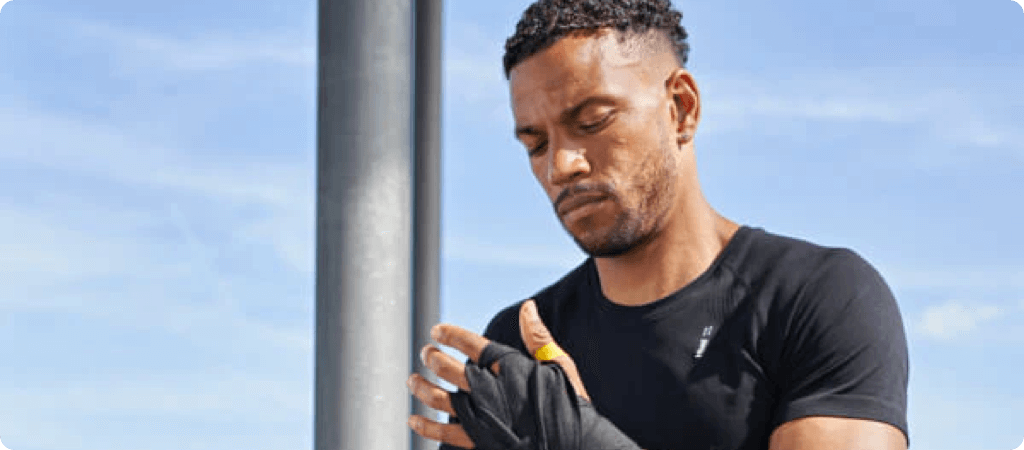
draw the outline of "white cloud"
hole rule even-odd
[[[736,96],[731,95],[708,103],[705,108],[712,113],[736,120],[758,116],[769,117],[775,119],[785,118],[790,119],[844,122],[853,122],[908,123],[916,120],[929,110],[929,105],[920,101],[906,106],[887,98],[838,95],[831,93],[805,91],[796,95],[759,94]]]
[[[182,152],[141,140],[103,125],[24,110],[20,111],[0,109],[0,133],[6,140],[0,159],[7,165],[37,168],[117,183],[135,190],[150,189],[164,194],[154,206],[161,211],[160,220],[182,222],[172,214],[174,199],[201,198],[228,206],[262,208],[264,213],[233,230],[240,235],[267,242],[295,269],[310,274],[312,270],[312,227],[301,225],[313,223],[315,165],[310,161],[276,161],[264,162],[217,158],[202,151]],[[151,221],[150,212],[124,212],[141,221]],[[36,227],[24,227],[26,233]]]
[[[311,380],[296,381],[288,383],[243,373],[219,372],[202,373],[122,378],[115,380],[78,380],[74,383],[44,386],[36,385],[17,390],[5,390],[0,395],[5,404],[24,405],[33,409],[48,410],[61,410],[67,413],[94,414],[116,414],[121,413],[189,416],[193,418],[212,417],[226,413],[241,413],[249,418],[264,421],[276,421],[288,416],[309,414]]]
[[[475,112],[466,111],[462,116],[482,119],[488,123],[501,123],[500,129],[505,130],[511,135],[512,122],[507,81],[504,77],[502,58],[504,45],[502,40],[489,35],[476,24],[461,22],[456,22],[449,26],[451,36],[446,39],[444,54],[444,96],[447,102],[454,102],[461,112],[468,108],[473,108]]]
[[[1024,290],[1024,267],[1004,266],[977,266],[959,267],[953,266],[913,267],[894,265],[878,264],[879,270],[890,284],[895,288],[906,289],[989,289]]]
[[[118,438],[111,423],[157,415],[176,423],[268,424],[276,430],[261,434],[265,441],[283,442],[306,434],[311,402],[309,371],[313,353],[311,290],[285,288],[270,294],[259,291],[268,281],[251,279],[246,267],[250,262],[281,261],[281,285],[312,277],[314,172],[311,161],[241,161],[218,158],[215,152],[177,148],[103,124],[27,109],[0,108],[0,162],[13,177],[0,180],[0,281],[0,323],[22,325],[69,316],[91,338],[110,333],[149,337],[168,344],[156,358],[179,368],[178,373],[131,375],[112,373],[107,367],[73,367],[78,376],[51,386],[38,379],[23,387],[12,383],[39,370],[22,366],[0,390],[0,405],[19,405],[18,409],[0,408],[1,433],[16,425],[19,435],[4,434],[8,445],[21,441],[48,448],[238,448],[240,437],[212,436],[200,443],[187,441],[191,430],[181,429],[159,445]],[[39,357],[61,362],[71,349],[33,342],[14,327],[0,327]],[[202,361],[212,357],[247,373],[223,373]],[[91,350],[74,345],[75,357],[89,357]],[[147,341],[126,344],[124,351],[147,345]],[[298,417],[301,426],[277,426]],[[187,350],[201,348],[206,357],[197,357]],[[106,429],[91,426],[106,419]]]
[[[499,244],[491,241],[464,236],[456,236],[445,240],[443,250],[445,258],[469,263],[502,265],[527,268],[568,270],[577,266],[585,259],[585,255],[579,251],[564,245],[549,245],[527,244],[523,245],[509,244]]]
[[[77,230],[81,223],[49,223],[45,216],[40,220],[25,220],[6,209],[0,211],[0,217],[20,219],[0,224],[0,244],[5,250],[0,261],[0,279],[4,279],[4,292],[0,296],[0,312],[10,317],[36,317],[43,315],[73,315],[115,329],[157,332],[200,344],[211,350],[228,352],[244,348],[262,348],[270,354],[293,357],[312,356],[311,299],[300,294],[275,300],[293,311],[289,316],[306,316],[299,323],[261,318],[250,312],[266,302],[233,267],[204,265],[184,242],[153,240],[128,232],[122,236],[122,226],[129,230],[159,220],[153,217],[149,222],[122,223],[104,231]]]
[[[985,322],[990,321],[1002,316],[1005,312],[1002,308],[992,305],[981,305],[967,304],[955,301],[951,301],[940,305],[932,306],[926,309],[919,323],[921,331],[928,337],[935,339],[948,341],[961,337],[976,329]]]
[[[959,127],[954,127],[949,130],[950,137],[962,143],[977,147],[981,147],[996,148],[1010,146],[1018,149],[1024,135],[1018,133],[1012,129],[1004,129],[995,125],[990,122],[978,117],[974,117],[964,121]]]
[[[900,143],[892,148],[885,148],[890,154],[888,160],[900,158],[922,167],[952,167],[961,162],[983,156],[1009,157],[1024,163],[1024,137],[1007,117],[1012,116],[1013,106],[1021,103],[993,94],[1003,91],[1013,92],[1017,83],[1000,78],[998,71],[971,73],[977,78],[987,80],[966,85],[932,76],[938,68],[891,67],[866,69],[845,73],[769,73],[757,79],[740,78],[727,74],[695,74],[698,84],[702,86],[704,116],[700,134],[711,135],[751,131],[773,133],[795,134],[793,139],[806,137],[808,129],[817,122],[836,124],[871,124],[858,130],[899,130],[897,135],[886,138]],[[950,73],[971,72],[966,67],[940,69]],[[865,135],[864,140],[879,138]],[[916,80],[909,86],[907,80]]]
[[[311,414],[313,237],[315,169],[311,152],[239,159],[216,148],[185,147],[175,140],[196,141],[181,130],[203,122],[207,109],[182,110],[181,105],[147,105],[133,115],[148,115],[147,123],[118,124],[101,114],[53,113],[10,102],[0,107],[0,247],[0,340],[18,343],[3,354],[22,352],[66,370],[42,373],[30,364],[17,365],[0,391],[0,408],[0,431],[9,447],[19,442],[42,448],[178,449],[197,448],[305,448]],[[77,27],[85,46],[112,55],[114,71],[143,72],[138,79],[151,79],[153,70],[163,70],[180,80],[183,73],[273,65],[311,72],[315,61],[313,42],[283,35],[170,37],[98,25]],[[51,337],[31,331],[39,323],[74,323],[61,340],[76,340],[65,346],[46,341]],[[224,424],[265,431],[249,436],[209,430],[197,441],[195,426]],[[133,336],[139,340],[95,349],[82,342],[116,337]],[[254,279],[252,267],[263,263],[276,272],[273,280]],[[150,428],[123,434],[126,420]],[[119,353],[146,355],[135,360],[108,360]],[[106,366],[90,358],[107,358]],[[29,91],[22,98],[40,98]]]
[[[486,56],[470,54],[456,48],[445,55],[445,74],[448,78],[446,94],[467,103],[489,104],[493,102],[499,102],[508,103],[508,90],[506,82],[502,75],[501,64]]]
[[[126,68],[157,67],[169,70],[188,72],[196,71],[226,70],[254,64],[275,64],[312,70],[315,65],[316,59],[315,37],[307,36],[260,33],[249,35],[228,35],[218,34],[197,36],[186,38],[165,36],[98,23],[82,23],[77,27],[83,37],[100,41],[114,48]]]
[[[246,373],[214,371],[182,375],[123,376],[101,380],[76,380],[51,383],[37,381],[21,389],[0,389],[0,404],[19,407],[0,409],[0,430],[10,448],[113,449],[144,448],[148,449],[283,448],[309,448],[296,441],[311,437],[309,425],[312,420],[312,378],[284,382],[279,380]],[[197,433],[197,429],[211,426],[224,430]],[[261,430],[257,433],[236,433],[234,429]],[[140,425],[134,432],[124,432]]]

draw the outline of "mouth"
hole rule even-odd
[[[608,195],[601,193],[596,193],[594,194],[580,194],[567,198],[557,206],[557,211],[560,216],[564,217],[573,212],[588,206],[595,205],[608,199]]]

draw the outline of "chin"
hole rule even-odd
[[[566,229],[577,245],[584,253],[591,257],[598,258],[616,257],[628,253],[646,240],[644,235],[639,229],[638,223],[620,220],[611,226],[598,228],[577,225],[586,230],[581,232],[575,232],[567,227]]]
[[[577,244],[584,253],[593,258],[608,258],[620,256],[628,253],[637,245],[627,242],[616,242],[608,241],[597,243],[587,243],[576,240]]]

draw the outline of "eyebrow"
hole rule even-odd
[[[587,107],[594,104],[609,104],[614,103],[614,99],[610,97],[601,95],[596,95],[588,97],[575,105],[568,108],[561,112],[559,116],[559,121],[563,123],[568,122]],[[536,136],[542,134],[540,129],[533,126],[526,125],[516,127],[514,132],[516,140],[521,140],[521,136],[525,135],[532,136]]]

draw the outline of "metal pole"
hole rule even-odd
[[[318,134],[315,412],[315,450],[389,450],[410,448],[406,423],[412,402],[404,383],[411,370],[411,288],[412,63],[412,0],[319,0],[318,81]]]
[[[414,254],[413,287],[414,309],[412,325],[413,331],[413,349],[411,363],[417,372],[436,382],[437,378],[429,370],[425,370],[418,357],[418,350],[430,342],[429,329],[440,320],[440,294],[441,176],[441,100],[442,78],[442,0],[415,0],[415,151]],[[410,432],[414,450],[432,450],[437,448],[437,443],[422,438]],[[415,400],[413,413],[435,418],[437,413]]]

